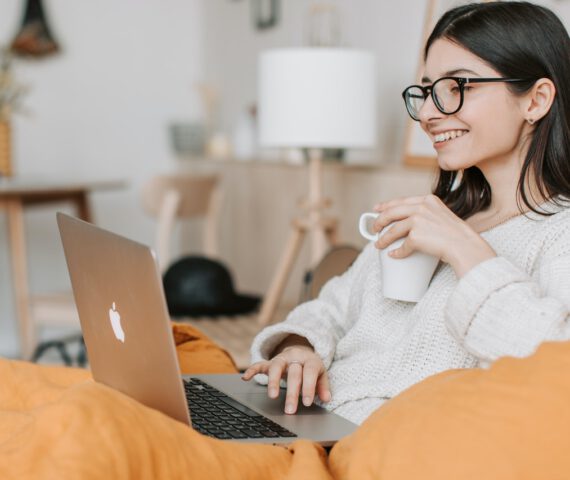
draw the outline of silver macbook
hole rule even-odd
[[[356,429],[356,425],[315,405],[306,408],[300,401],[297,414],[287,415],[283,412],[286,390],[282,389],[278,399],[269,399],[265,387],[241,380],[240,374],[225,374],[181,375],[179,367],[160,275],[153,252],[149,247],[59,212],[57,219],[90,364],[94,379],[126,394],[146,405],[156,409],[208,436],[235,441],[275,444],[290,443],[300,438],[309,439],[328,447]]]

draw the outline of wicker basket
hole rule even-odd
[[[0,177],[8,177],[13,175],[12,167],[12,159],[11,136],[11,132],[10,125],[9,121],[0,120]]]

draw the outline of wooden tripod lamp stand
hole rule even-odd
[[[325,254],[327,243],[336,243],[337,220],[323,216],[323,211],[330,205],[330,201],[322,196],[322,153],[324,148],[369,148],[374,146],[376,141],[376,70],[374,54],[367,52],[341,48],[301,48],[272,50],[262,53],[259,60],[258,77],[259,145],[263,147],[302,148],[307,153],[309,187],[308,198],[304,205],[306,213],[303,217],[294,219],[290,235],[274,276],[263,302],[259,316],[259,323],[264,326],[271,322],[306,234],[310,236],[311,267],[317,264]]]

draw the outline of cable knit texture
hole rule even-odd
[[[328,370],[333,400],[323,406],[359,424],[384,402],[410,386],[433,374],[449,369],[483,367],[502,356],[528,356],[543,340],[564,340],[570,338],[570,204],[563,207],[547,206],[554,215],[547,217],[531,213],[520,216],[481,234],[498,255],[478,265],[458,280],[450,266],[440,263],[423,298],[417,303],[397,301],[382,297],[381,270],[378,250],[370,243],[346,273],[329,281],[323,288],[318,298],[295,308],[284,322],[267,327],[256,337],[252,346],[252,362],[267,359],[276,346],[290,333],[306,337],[323,360]],[[258,374],[258,381],[267,383],[266,376]]]

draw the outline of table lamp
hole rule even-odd
[[[309,158],[309,183],[308,200],[305,204],[307,215],[293,220],[291,233],[260,311],[259,323],[264,325],[270,322],[280,299],[306,233],[310,234],[311,241],[310,248],[311,263],[315,265],[324,256],[327,241],[336,243],[336,219],[323,217],[323,210],[330,205],[330,201],[322,197],[321,176],[323,148],[373,148],[376,142],[376,73],[375,58],[372,53],[344,48],[298,48],[272,50],[261,53],[258,66],[258,110],[259,146],[264,147],[302,148]]]

